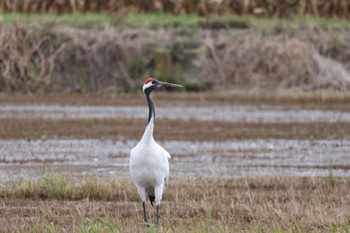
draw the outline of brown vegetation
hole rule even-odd
[[[127,88],[131,86],[131,82],[126,62],[126,48],[121,46],[120,39],[110,39],[107,46],[101,45],[101,37],[93,36],[93,34],[70,30],[66,31],[51,31],[50,29],[38,30],[34,28],[29,29],[28,27],[22,24],[4,25],[0,28],[0,46],[1,50],[0,63],[0,85],[2,90],[11,91],[15,90],[26,91],[33,91],[38,89],[45,90],[52,90],[56,89],[61,90],[68,89],[72,91],[80,91],[84,90],[95,91],[111,86],[119,86],[123,88]]]
[[[162,220],[160,232],[172,232],[176,229],[186,232],[192,232],[193,228],[198,229],[209,227],[214,227],[222,229],[218,232],[228,232],[249,230],[255,232],[257,228],[270,233],[274,228],[291,229],[296,232],[308,232],[312,230],[328,232],[333,229],[349,224],[350,194],[349,195],[350,180],[346,178],[286,178],[276,177],[269,178],[220,179],[172,180],[165,194],[161,209]],[[56,226],[58,231],[76,231],[81,232],[78,227],[83,224],[112,224],[115,229],[119,229],[123,232],[138,232],[143,231],[141,207],[134,187],[130,181],[108,180],[101,180],[94,178],[86,178],[75,185],[67,181],[61,181],[67,186],[71,187],[71,191],[62,193],[53,191],[56,186],[42,186],[40,182],[30,181],[24,181],[20,183],[7,183],[2,190],[2,196],[8,187],[13,192],[0,199],[1,210],[0,221],[3,232],[26,232],[37,228],[41,232],[50,232],[50,227]],[[38,194],[52,193],[53,196],[38,198]],[[101,193],[101,196],[91,196],[91,193]],[[153,216],[152,207],[147,204],[149,209]],[[112,232],[108,227],[103,232]]]
[[[273,88],[278,87],[286,88],[293,87],[299,87],[303,89],[323,89],[346,90],[350,88],[350,76],[346,69],[339,63],[333,60],[320,55],[320,54],[313,46],[298,39],[285,36],[276,36],[262,37],[258,35],[249,34],[240,36],[231,39],[230,43],[223,44],[221,49],[210,51],[216,54],[220,62],[216,63],[210,62],[203,66],[208,70],[204,73],[210,77],[215,73],[224,74],[220,77],[225,85],[230,82],[236,85],[247,85]]]
[[[289,17],[296,14],[301,15],[311,15],[327,17],[331,17],[350,18],[350,3],[345,0],[315,0],[311,1],[307,0],[299,0],[291,1],[287,0],[279,1],[257,0],[241,0],[237,1],[229,0],[181,0],[177,1],[157,0],[138,1],[132,0],[104,0],[106,1],[90,0],[14,0],[10,1],[6,0],[0,0],[0,11],[11,12],[24,12],[28,13],[39,12],[53,12],[57,14],[77,12],[98,12],[102,11],[111,13],[121,11],[154,12],[154,11],[169,12],[174,14],[187,13],[195,13],[203,16],[213,12],[226,13],[234,13],[240,15],[252,14],[260,16],[266,16]]]
[[[198,73],[186,79],[172,72],[175,76],[167,77],[171,81],[181,81],[190,91],[193,81],[199,88],[209,88],[213,86],[223,86],[227,88],[246,86],[276,88],[298,88],[310,90],[326,89],[339,90],[350,90],[350,78],[349,71],[350,67],[349,56],[349,35],[346,30],[338,32],[334,35],[319,28],[309,28],[310,31],[297,30],[293,32],[294,36],[276,35],[272,32],[268,35],[248,30],[241,34],[229,32],[225,37],[214,31],[197,33],[196,36],[183,36],[177,29],[164,31],[145,29],[139,30],[108,27],[102,30],[95,29],[85,30],[61,26],[29,26],[18,23],[14,25],[3,24],[0,28],[0,89],[8,91],[25,91],[29,92],[38,90],[51,91],[89,92],[108,91],[131,91],[142,83],[142,78],[147,75],[156,73],[154,53],[157,48],[166,48],[174,46],[182,46],[190,41],[203,45],[206,51],[204,58],[199,61]],[[171,56],[180,55],[175,52]]]

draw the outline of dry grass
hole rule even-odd
[[[122,90],[131,86],[132,82],[128,72],[128,66],[125,55],[126,51],[119,41],[123,38],[123,34],[109,41],[114,44],[110,46],[105,46],[106,41],[102,42],[100,37],[94,36],[87,31],[82,34],[82,32],[69,30],[52,30],[52,25],[40,25],[44,28],[29,27],[21,23],[17,23],[12,25],[1,24],[0,31],[0,46],[1,50],[0,65],[0,78],[1,90],[10,91],[24,91],[28,92],[35,91],[39,89],[49,91],[55,90],[86,91],[96,91],[100,89],[104,89],[108,86],[120,86]],[[78,39],[82,36],[85,40]],[[84,54],[89,51],[90,55]]]
[[[207,59],[204,64],[202,78],[212,82],[212,77],[216,76],[216,82],[226,86],[230,84],[234,86],[244,86],[284,89],[297,87],[303,90],[320,90],[324,89],[337,90],[347,90],[350,86],[350,75],[344,66],[347,66],[346,62],[342,63],[326,57],[316,50],[314,46],[319,46],[317,42],[312,44],[307,41],[302,41],[296,36],[286,36],[287,32],[277,36],[264,36],[259,34],[249,33],[231,37],[231,40],[224,43],[221,37],[221,49],[213,49],[218,47],[220,43],[220,39],[215,39],[209,36],[204,40],[208,48],[208,52],[213,59]],[[326,38],[321,37],[320,42]]]
[[[44,23],[36,22],[28,25],[23,23],[2,23],[0,29],[0,47],[2,51],[0,58],[0,90],[34,92],[39,90],[44,91],[96,92],[135,91],[145,77],[154,74],[159,74],[159,65],[156,65],[155,52],[157,48],[168,48],[185,46],[188,41],[203,45],[207,52],[203,58],[199,59],[195,74],[181,66],[182,60],[176,62],[175,57],[184,57],[183,51],[171,50],[172,60],[164,79],[181,81],[187,89],[209,89],[215,87],[223,88],[258,87],[266,87],[274,89],[298,88],[304,90],[314,90],[325,89],[345,91],[350,89],[349,58],[349,34],[347,28],[309,26],[306,31],[304,27],[282,26],[278,25],[270,31],[256,28],[243,30],[238,33],[229,29],[225,37],[214,30],[197,32],[193,29],[186,30],[173,28],[168,30],[136,29],[126,29],[122,27],[113,27],[109,24],[96,28],[80,29],[70,25],[59,25],[54,22]],[[182,67],[178,72],[174,72],[174,67]]]
[[[129,10],[133,11],[170,12],[174,14],[187,13],[196,13],[203,16],[213,13],[233,13],[241,15],[250,14],[261,16],[265,16],[290,17],[294,14],[303,15],[308,14],[327,17],[336,17],[349,18],[350,14],[349,5],[348,1],[336,0],[331,1],[317,0],[309,1],[305,0],[293,1],[276,1],[260,0],[238,1],[210,0],[184,1],[179,1],[153,0],[142,2],[138,1],[116,0],[97,1],[83,0],[16,0],[10,1],[2,0],[0,3],[0,10],[11,12],[24,12],[28,13],[35,12],[53,12],[59,14],[66,12],[98,12],[102,11],[107,12],[124,12]]]
[[[203,180],[172,180],[169,187],[166,191],[161,208],[162,218],[160,232],[270,232],[277,228],[282,232],[308,232],[312,230],[326,232],[336,229],[340,232],[345,232],[349,229],[350,207],[350,195],[348,191],[350,187],[350,180],[346,178],[296,178],[267,177],[262,178]],[[25,232],[30,231],[49,232],[51,228],[56,232],[84,232],[84,227],[91,229],[87,232],[112,232],[112,227],[118,232],[141,232],[145,230],[142,224],[142,209],[135,189],[130,181],[110,180],[101,180],[95,177],[85,178],[76,184],[60,176],[51,175],[38,181],[29,180],[8,182],[2,184],[0,204],[2,209],[0,221],[3,231],[11,232],[16,231]],[[65,191],[58,189],[63,184],[72,188]],[[91,196],[91,191],[105,195]],[[154,215],[154,210],[148,205],[149,211]],[[43,197],[43,193],[51,193]]]

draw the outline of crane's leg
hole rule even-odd
[[[160,218],[159,213],[159,205],[156,205],[156,227],[158,227],[159,223],[159,216]]]
[[[160,217],[159,212],[159,208],[162,197],[162,194],[164,189],[164,185],[162,184],[163,185],[156,186],[155,189],[155,194],[156,210],[156,225],[158,228],[159,224],[159,219]]]
[[[146,210],[146,203],[144,202],[142,202],[144,217],[144,222],[145,226],[149,227],[147,226],[149,226],[148,223],[147,215]]]
[[[146,208],[146,202],[145,204],[146,199],[146,195],[145,188],[142,187],[138,185],[136,185],[138,192],[142,202],[143,211],[144,217],[144,224],[145,226],[149,226],[148,223]]]

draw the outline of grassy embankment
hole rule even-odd
[[[346,58],[346,38],[342,30],[349,28],[349,22],[345,20],[321,19],[310,17],[297,17],[290,19],[240,17],[232,15],[214,16],[203,18],[194,15],[142,14],[113,15],[99,14],[69,14],[58,16],[47,14],[1,14],[4,25],[0,33],[6,43],[1,44],[4,58],[0,62],[5,69],[0,72],[1,90],[11,92],[15,91],[32,92],[43,91],[114,92],[112,91],[129,92],[135,91],[145,77],[151,75],[160,76],[163,80],[175,81],[184,85],[186,90],[204,90],[229,87],[237,85],[254,85],[259,82],[263,85],[282,85],[297,86],[303,84],[328,87],[333,85],[335,89],[346,89],[338,82],[317,83],[317,66],[314,70],[312,53],[305,48],[301,38],[323,49],[324,56],[329,56],[348,66]],[[204,58],[195,74],[189,73],[197,78],[184,78],[184,64],[188,58],[184,54],[185,41],[193,40],[206,46]],[[238,28],[247,30],[242,35],[233,40],[214,42],[214,35],[209,37],[198,33],[197,28]],[[278,53],[279,49],[288,48],[295,42],[298,50],[305,50],[305,69],[299,69],[298,59],[289,54],[289,50]],[[308,27],[312,31],[320,31],[312,27],[322,27],[323,39],[316,43],[304,27]],[[162,53],[157,50],[166,47],[170,56],[170,65],[162,65],[155,59],[161,59]],[[285,34],[293,38],[295,33],[298,41],[286,41],[277,35]],[[242,57],[241,62],[252,61],[243,67],[234,57],[241,53],[247,55]],[[268,51],[272,56],[279,57],[269,62],[263,58]],[[241,40],[251,41],[250,46],[239,46]],[[229,55],[223,53],[222,45],[231,50]],[[151,28],[168,28],[172,30],[156,31]],[[268,41],[275,41],[275,47],[269,48]],[[299,70],[294,76],[288,70]],[[149,28],[145,31],[136,30],[140,27]],[[261,46],[253,46],[259,41],[263,41]],[[10,27],[12,22],[22,22]],[[256,39],[257,35],[267,35]],[[279,66],[278,72],[272,72]]]
[[[69,14],[58,16],[47,14],[2,14],[4,25],[0,33],[6,43],[1,43],[3,58],[0,62],[5,69],[0,72],[1,91],[49,92],[56,91],[102,92],[125,91],[130,92],[135,91],[145,77],[149,75],[156,75],[165,80],[178,82],[184,85],[186,90],[205,90],[218,88],[233,87],[237,85],[269,85],[294,87],[305,84],[316,88],[334,86],[334,89],[345,89],[346,82],[331,81],[332,77],[325,83],[319,83],[318,72],[330,73],[313,66],[315,57],[313,51],[309,51],[305,43],[311,44],[322,49],[318,52],[323,56],[330,57],[348,67],[347,55],[346,32],[349,27],[349,21],[308,17],[297,17],[290,19],[240,17],[232,15],[214,16],[203,18],[193,15],[145,14],[110,15],[102,14]],[[186,68],[190,77],[184,78],[184,68],[189,55],[184,56],[185,42],[193,40],[206,48],[204,55],[199,52],[195,56],[204,56],[197,71],[193,74],[193,68]],[[221,41],[216,41],[216,30],[211,31],[213,35],[198,32],[197,28],[237,28],[242,29],[240,36]],[[157,63],[155,59],[161,59],[163,47],[168,50],[171,65]],[[304,51],[303,60],[297,57],[299,53],[291,53],[287,48],[293,45],[296,51]],[[263,59],[267,52],[276,59]],[[151,30],[154,28],[169,28],[169,30]],[[12,27],[8,25],[14,22],[21,22]],[[245,40],[248,44],[240,46]],[[268,44],[274,41],[274,47]],[[241,55],[240,60],[234,58]],[[226,50],[232,51],[225,55]],[[333,75],[342,78],[340,74]],[[312,35],[319,33],[319,37]],[[297,38],[292,40],[283,38]],[[277,35],[289,35],[285,37]],[[242,66],[240,62],[247,64]],[[337,72],[343,74],[342,70]]]

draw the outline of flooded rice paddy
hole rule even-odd
[[[221,177],[226,178],[252,176],[325,176],[331,175],[338,176],[350,176],[350,141],[323,140],[244,140],[238,141],[212,142],[208,141],[197,142],[175,141],[163,141],[159,143],[172,154],[171,165],[172,177],[177,178],[185,177],[200,178],[216,178]],[[1,141],[0,175],[1,179],[10,179],[22,177],[37,177],[47,173],[61,173],[71,177],[78,178],[85,175],[97,175],[103,177],[113,176],[125,178],[129,176],[128,167],[128,158],[129,150],[138,142],[134,140],[126,141],[94,140],[55,139],[53,140],[9,140]]]
[[[212,120],[225,121],[262,122],[313,122],[317,121],[328,122],[338,122],[336,121],[350,122],[350,112],[307,109],[302,109],[293,107],[287,108],[279,106],[246,106],[242,105],[238,106],[208,106],[178,105],[176,106],[158,107],[156,110],[157,118],[189,120],[189,119],[204,120],[208,121]],[[64,105],[48,105],[44,104],[36,105],[3,105],[0,105],[0,118],[27,118],[62,119],[70,118],[81,119],[95,119],[128,117],[129,118],[147,118],[148,106],[86,106]]]
[[[207,140],[197,141],[173,140],[163,140],[158,142],[172,154],[171,165],[171,173],[173,178],[189,177],[222,178],[261,176],[350,176],[350,141],[349,137],[341,139],[309,139],[263,138],[216,141],[210,139],[223,132],[212,131]],[[128,164],[129,151],[138,142],[133,138],[109,139],[97,138],[77,138],[64,136],[60,137],[41,139],[22,138],[6,139],[0,139],[0,178],[7,180],[28,177],[39,177],[46,173],[58,173],[66,175],[72,179],[87,175],[97,175],[103,177],[118,177],[125,178],[129,177]],[[235,105],[217,106],[213,105],[203,106],[187,105],[182,103],[172,106],[161,106],[156,109],[157,118],[173,120],[225,121],[232,122],[278,122],[282,123],[299,122],[307,124],[313,122],[350,122],[350,112],[308,109],[293,107],[273,106]],[[148,108],[144,106],[82,106],[50,104],[1,104],[0,109],[0,119],[14,119],[18,121],[25,119],[95,119],[134,118],[147,119]],[[188,128],[188,134],[191,134],[191,128]]]

